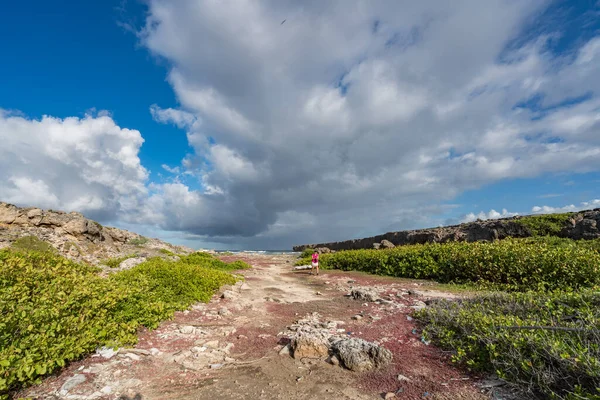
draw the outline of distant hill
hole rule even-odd
[[[90,264],[98,265],[109,259],[115,259],[131,257],[135,255],[139,260],[154,256],[171,257],[177,254],[188,254],[195,251],[186,247],[173,245],[157,239],[148,238],[126,230],[103,226],[98,222],[85,218],[82,214],[75,212],[68,213],[60,211],[48,210],[33,207],[27,208],[20,208],[11,204],[0,202],[0,248],[15,246],[43,247],[55,250],[62,255],[73,260]]]
[[[465,241],[487,241],[512,237],[518,238],[548,235],[576,239],[594,239],[600,237],[600,208],[575,213],[531,215],[492,220],[479,221],[444,227],[390,232],[380,235],[366,238],[326,243],[298,245],[293,247],[293,251],[303,251],[308,248],[326,248],[333,250],[367,249],[434,242]]]

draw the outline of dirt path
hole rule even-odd
[[[284,255],[246,255],[235,257],[222,257],[227,261],[242,259],[255,267],[243,272],[246,281],[229,288],[221,298],[222,291],[208,304],[199,304],[184,312],[177,313],[173,320],[164,322],[157,330],[142,332],[136,349],[120,349],[116,355],[107,350],[73,363],[58,375],[46,379],[41,385],[30,388],[20,395],[38,399],[101,400],[128,399],[144,400],[159,399],[379,399],[389,392],[395,392],[398,399],[486,399],[474,385],[472,378],[451,367],[444,352],[422,342],[420,334],[409,314],[427,298],[449,295],[434,291],[428,291],[414,283],[353,273],[325,272],[317,277],[304,272],[292,272],[293,257]],[[287,342],[281,332],[296,321],[316,311],[322,321],[338,321],[345,334],[380,343],[393,353],[393,363],[382,371],[355,373],[317,359],[296,359],[279,353]],[[375,286],[384,300],[377,303],[362,303],[346,296],[353,286]]]

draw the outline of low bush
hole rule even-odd
[[[140,246],[147,243],[148,242],[148,238],[144,237],[140,237],[138,238],[131,239],[126,243],[133,245]]]
[[[585,291],[578,293],[520,293],[487,295],[455,302],[449,301],[440,301],[425,309],[416,313],[417,318],[425,325],[424,336],[444,348],[454,352],[453,360],[474,370],[492,372],[509,381],[518,384],[539,395],[563,399],[600,399],[600,292]]]
[[[176,254],[169,250],[162,248],[158,250],[160,251],[159,252],[168,256],[176,256]]]
[[[56,252],[56,249],[51,245],[35,236],[31,235],[32,236],[26,236],[19,238],[13,242],[11,246],[16,249],[28,251],[49,252]]]
[[[299,258],[303,259],[309,257],[311,257],[314,251],[314,249],[310,248],[306,248],[306,249],[302,251],[299,257]]]
[[[131,258],[137,257],[137,254],[131,254],[126,256],[111,258],[101,261],[101,264],[105,265],[111,268],[117,268],[124,261]]]
[[[155,329],[162,320],[171,318],[175,310],[183,310],[196,301],[207,301],[221,285],[235,283],[236,277],[222,270],[241,268],[239,263],[222,265],[209,255],[190,257],[183,262],[168,261],[157,257],[149,260],[129,270],[116,273],[106,278],[99,278],[97,268],[73,262],[53,253],[10,250],[0,250],[0,399],[7,398],[8,392],[38,381],[44,376],[103,345],[114,346],[136,343],[138,329],[142,326]]]
[[[196,252],[185,256],[181,256],[181,262],[186,263],[201,263],[212,268],[225,271],[230,271],[241,270],[250,268],[250,265],[244,262],[239,260],[229,263],[227,263],[217,258],[206,252]]]
[[[457,242],[402,246],[385,250],[353,250],[321,255],[320,262],[322,268],[335,268],[345,270],[357,270],[376,274],[408,278],[431,279],[443,283],[477,283],[487,286],[494,286],[513,291],[544,290],[593,287],[600,284],[600,253],[592,247],[598,243],[584,243],[566,240],[554,243],[535,238],[531,239],[509,239],[493,242]],[[297,265],[310,264],[310,257],[298,260]]]

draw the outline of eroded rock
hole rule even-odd
[[[378,368],[386,365],[392,361],[392,353],[383,347],[371,342],[366,341],[358,338],[348,338],[346,339],[331,339],[331,351],[339,360],[344,367],[353,371],[360,372]]]

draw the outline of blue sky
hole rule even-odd
[[[139,2],[131,0],[95,2],[9,2],[0,12],[0,42],[5,56],[0,64],[0,137],[4,144],[0,152],[0,200],[22,205],[80,211],[103,222],[197,247],[238,248],[290,248],[293,244],[358,237],[382,232],[539,211],[555,212],[600,206],[598,186],[600,179],[600,4],[596,1],[530,1],[493,0],[484,6],[475,1],[406,3],[391,1],[309,3],[302,7],[292,1],[268,1],[219,3],[197,0]]]

